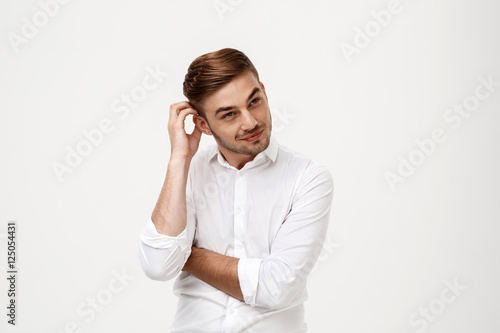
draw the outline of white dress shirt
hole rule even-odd
[[[316,162],[279,144],[272,136],[268,148],[239,170],[229,165],[215,144],[200,149],[193,158],[190,166],[186,193],[187,197],[187,225],[185,230],[175,238],[158,233],[152,221],[148,221],[140,236],[139,249],[139,261],[146,275],[155,280],[168,280],[180,274],[174,284],[174,294],[179,297],[177,310],[171,332],[195,333],[200,332],[217,333],[221,332],[292,333],[306,332],[307,326],[304,321],[304,302],[307,298],[306,280],[321,251],[327,230],[333,193],[333,182],[328,170]],[[213,287],[192,275],[181,270],[190,254],[192,245],[228,256],[240,258],[238,265],[238,277],[245,302],[240,301]]]

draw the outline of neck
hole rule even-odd
[[[219,148],[223,156],[228,163],[239,170],[244,167],[245,164],[251,161],[255,158],[256,155],[247,155],[231,151],[223,147],[219,146]]]

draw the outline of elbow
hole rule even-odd
[[[138,257],[141,268],[145,275],[152,280],[161,281],[167,281],[177,276],[183,267],[182,261],[180,257],[164,256],[159,254],[163,254],[161,250],[157,249],[147,248],[142,245],[139,249]]]
[[[261,302],[262,303],[257,305],[271,311],[276,311],[285,309],[297,304],[296,303],[296,299],[297,301],[296,295],[298,294],[298,290],[279,290],[266,299]]]
[[[261,304],[257,304],[260,306],[273,311],[284,309],[296,304],[296,302],[301,296],[301,291],[305,291],[305,285],[303,280],[296,274],[288,272],[290,275],[276,279],[270,283],[269,283],[263,288],[267,289],[265,293],[268,296],[261,298]]]
[[[262,307],[266,308],[268,310],[275,311],[287,308],[288,307],[292,304],[292,300],[286,295],[275,295],[275,296],[265,301]]]
[[[148,266],[150,267],[142,267],[142,269],[145,275],[152,280],[159,281],[167,281],[175,277],[176,277],[179,272],[180,271],[168,271],[160,267],[154,267]]]

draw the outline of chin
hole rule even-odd
[[[270,132],[264,131],[259,139],[254,142],[248,143],[251,145],[259,152],[256,153],[259,153],[263,151],[269,146],[270,140]]]

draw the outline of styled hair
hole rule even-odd
[[[205,98],[212,94],[236,77],[249,71],[256,77],[257,81],[260,82],[258,73],[251,61],[244,53],[238,50],[230,48],[225,48],[220,50],[201,55],[192,62],[189,67],[183,83],[183,93],[188,100],[190,104],[204,116],[204,110],[201,110],[201,104]]]

